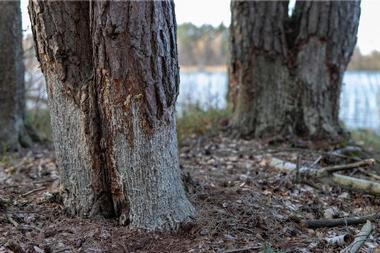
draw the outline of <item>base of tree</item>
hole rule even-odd
[[[285,131],[267,131],[256,133],[254,127],[250,130],[245,126],[232,121],[229,128],[228,132],[230,137],[236,139],[246,139],[244,140],[259,139],[266,140],[267,142],[272,144],[281,143],[288,143],[294,146],[310,148],[322,148],[332,146],[345,146],[350,139],[351,136],[349,131],[343,128],[339,128],[331,133],[327,132],[323,132],[315,135],[309,135],[302,132],[297,132],[297,130],[289,128]]]
[[[13,132],[8,134],[9,137],[5,136],[2,138],[5,140],[0,140],[0,152],[14,151],[18,151],[21,148],[27,148],[32,147],[33,143],[37,143],[41,141],[41,140],[36,132],[33,128],[33,127],[27,124],[23,124],[23,125],[18,127],[18,133],[16,136]]]
[[[268,147],[265,142],[258,140],[249,141],[233,140],[223,135],[218,135],[211,138],[203,137],[187,139],[180,152],[182,171],[191,175],[186,177],[191,198],[199,213],[195,224],[181,224],[178,233],[154,233],[118,225],[118,219],[85,219],[68,216],[63,210],[61,199],[57,193],[59,189],[57,177],[58,171],[56,167],[53,152],[48,150],[36,150],[14,162],[17,166],[2,163],[3,171],[9,180],[2,181],[0,198],[1,240],[0,251],[7,247],[11,248],[18,245],[24,252],[37,251],[63,252],[68,250],[78,252],[263,252],[264,250],[298,252],[296,251],[337,252],[351,244],[339,245],[332,245],[321,240],[313,243],[316,239],[315,232],[302,228],[302,221],[313,219],[325,219],[350,217],[367,218],[371,220],[372,210],[378,210],[378,196],[348,190],[336,184],[331,189],[322,182],[311,180],[294,183],[295,175],[277,170],[262,163],[263,159],[267,154],[273,154],[273,147]],[[361,224],[347,224],[343,221],[342,225],[323,229],[326,235],[341,235],[350,232],[354,236],[361,228]],[[285,145],[276,149],[287,162],[296,163],[294,156],[300,152]],[[301,157],[301,166],[308,166],[322,155],[319,151],[304,149],[306,155]],[[338,161],[324,161],[323,165],[345,164],[353,158],[339,157]],[[377,237],[367,239],[371,245],[380,246]],[[364,177],[365,170],[358,170],[355,176]],[[270,247],[262,242],[270,238]]]

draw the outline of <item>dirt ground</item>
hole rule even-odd
[[[195,224],[183,228],[177,233],[169,234],[134,231],[119,225],[116,220],[98,219],[81,219],[67,216],[62,206],[59,191],[59,178],[52,151],[46,148],[36,147],[31,150],[24,150],[19,154],[1,158],[0,166],[0,252],[178,252],[338,252],[349,245],[363,225],[313,229],[305,227],[301,220],[367,215],[379,212],[380,199],[372,195],[347,191],[337,186],[333,186],[310,179],[301,179],[296,183],[294,174],[280,172],[265,162],[268,156],[294,162],[298,159],[303,166],[309,166],[319,160],[317,167],[336,163],[347,163],[350,158],[339,157],[334,161],[327,157],[325,151],[291,147],[284,144],[270,145],[266,142],[234,140],[221,136],[209,138],[193,138],[185,142],[180,152],[181,166],[189,197],[199,211]],[[380,252],[379,221],[372,221],[374,230],[360,252]],[[328,242],[328,238],[346,234],[346,240],[339,246]],[[364,169],[350,170],[350,175],[360,175]]]

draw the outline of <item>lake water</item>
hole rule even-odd
[[[346,72],[340,101],[341,106],[340,113],[340,118],[348,128],[362,128],[371,129],[380,132],[380,72]],[[202,108],[206,109],[211,107],[226,108],[227,80],[227,76],[226,72],[181,72],[180,75],[181,80],[180,89],[177,105],[177,111],[180,113],[184,106],[188,104],[197,104]],[[33,97],[46,98],[46,93],[43,78],[40,72],[36,72],[31,75],[26,75],[27,86],[29,82],[29,93]],[[30,100],[27,104],[29,108],[41,107],[45,107],[43,98],[39,100]],[[29,79],[33,75],[33,80]]]
[[[350,71],[345,73],[340,103],[341,107],[340,112],[340,118],[348,128],[363,128],[375,130],[380,132],[380,72],[363,72],[365,71],[356,72]],[[184,105],[191,103],[198,103],[202,108],[213,107],[224,108],[226,105],[227,83],[227,76],[226,72],[214,72],[210,73],[204,72],[196,72],[192,73],[181,73],[181,79],[180,94],[178,100],[178,109],[180,112]]]

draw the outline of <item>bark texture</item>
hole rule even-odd
[[[232,1],[231,6],[232,13],[231,30],[231,59],[229,68],[230,84],[230,101],[233,106],[234,113],[233,124],[241,135],[259,137],[273,135],[295,135],[315,139],[339,140],[344,133],[338,119],[339,109],[339,99],[343,75],[354,49],[360,13],[360,1],[297,1],[292,17],[288,17],[288,2],[272,1]]]
[[[25,106],[24,68],[23,61],[22,35],[20,1],[0,1],[0,55],[1,57],[0,70],[0,150],[15,150],[21,145],[26,146],[30,144],[30,140],[27,135],[24,128]]]
[[[130,222],[131,227],[150,229],[175,229],[180,223],[188,221],[196,212],[185,195],[180,176],[174,115],[174,109],[179,84],[176,39],[176,27],[173,1],[128,1],[64,2],[32,1],[29,7],[38,54],[47,80],[50,107],[58,162],[63,174],[63,185],[66,193],[65,204],[72,213],[84,216],[104,215],[120,217],[121,223]]]

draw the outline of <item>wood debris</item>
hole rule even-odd
[[[342,253],[357,253],[366,241],[371,233],[373,228],[371,222],[368,220],[363,226],[359,233],[356,235],[354,241],[347,247],[340,252]]]

